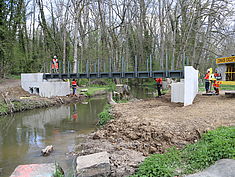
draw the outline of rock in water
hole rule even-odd
[[[235,177],[235,160],[229,159],[222,159],[218,161],[213,165],[206,169],[201,172],[194,174],[186,176],[184,177]]]
[[[101,153],[97,153],[83,156],[78,156],[76,160],[76,167],[77,177],[95,177],[109,176],[111,172],[111,170],[109,158],[109,154],[106,152],[99,152]]]
[[[50,155],[50,154],[54,149],[52,145],[50,145],[45,148],[41,150],[41,152],[43,156],[47,156]]]

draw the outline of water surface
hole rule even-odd
[[[97,114],[102,111],[106,101],[105,97],[99,97],[88,100],[86,104],[81,104],[81,103],[41,109],[37,109],[3,117],[0,117],[0,168],[2,168],[2,173],[0,176],[7,177],[11,174],[18,165],[25,164],[58,162],[62,167],[62,168],[67,170],[67,173],[72,173],[72,164],[73,158],[72,154],[75,145],[79,143],[77,136],[80,134],[87,134],[95,130],[97,121]],[[48,145],[54,145],[55,151],[49,156],[45,157],[41,156],[41,149]]]

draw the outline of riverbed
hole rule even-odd
[[[79,139],[75,137],[81,134],[88,134],[96,129],[96,124],[98,120],[97,115],[102,111],[104,106],[106,103],[106,96],[98,97],[92,98],[81,103],[73,104],[41,109],[37,109],[33,110],[0,117],[0,168],[2,172],[0,176],[7,177],[12,173],[17,166],[22,164],[43,163],[50,163],[57,162],[65,170],[67,175],[71,175],[73,172],[73,156],[74,146],[79,143]],[[54,152],[49,156],[45,157],[41,156],[41,150],[48,145],[54,145]]]

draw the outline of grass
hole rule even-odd
[[[164,177],[181,176],[185,174],[190,174],[206,168],[213,164],[220,159],[226,158],[235,159],[235,127],[222,127],[215,130],[210,131],[202,136],[202,139],[197,142],[198,143],[188,145],[183,150],[178,150],[175,148],[170,148],[166,153],[162,154],[154,154],[145,159],[143,163],[141,163],[139,167],[137,172],[131,177],[137,177],[141,176],[146,177],[150,176],[159,177]]]
[[[21,79],[21,75],[8,75],[7,78],[12,79]]]
[[[107,104],[106,104],[103,111],[102,112],[98,114],[99,121],[98,124],[101,125],[105,125],[109,120],[113,119],[113,117],[110,113],[111,105]]]
[[[115,90],[115,85],[111,84],[113,85],[103,85],[105,86],[97,85],[92,85],[88,87],[82,88],[78,88],[78,93],[81,94],[85,94],[87,96],[93,96],[99,92],[104,91],[110,91]],[[82,89],[88,89],[87,92],[81,92]]]
[[[235,85],[220,85],[220,90],[235,90]],[[204,82],[203,84],[199,84],[199,90],[200,92],[204,92],[205,91],[205,87]]]

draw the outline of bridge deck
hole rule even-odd
[[[161,78],[159,77],[166,78],[182,78],[184,77],[184,73],[183,70],[175,70],[173,71],[142,71],[134,72],[136,71],[130,72],[107,72],[83,73],[44,73],[43,78],[44,79],[80,79],[87,78],[91,79],[104,78]]]

